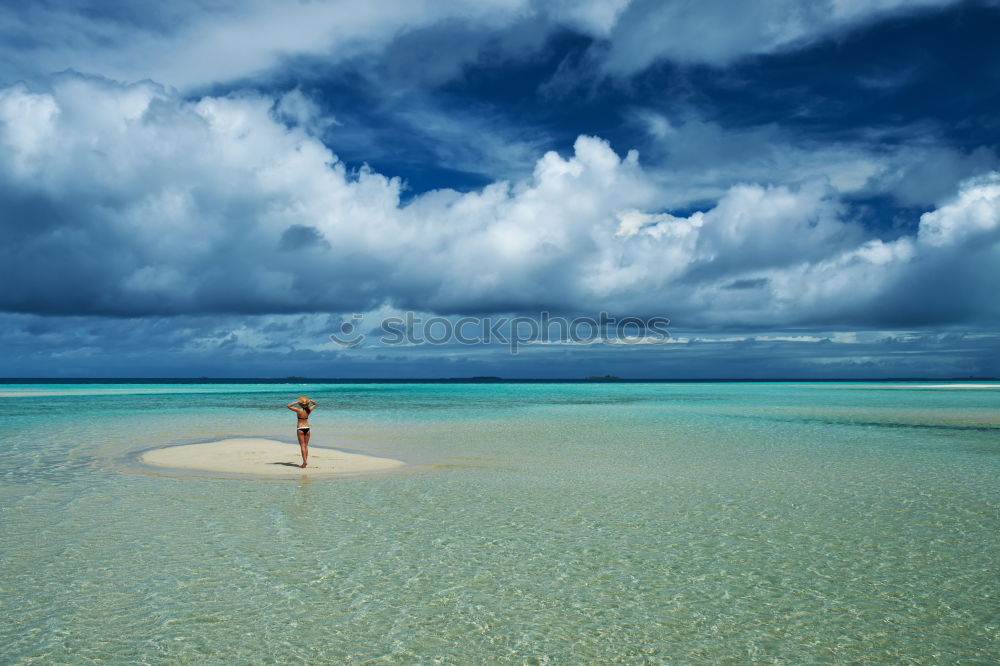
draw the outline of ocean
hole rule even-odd
[[[983,382],[685,383],[308,383],[44,383],[0,385],[0,662],[7,664],[480,663],[863,664],[1000,664],[1000,386]],[[257,479],[165,470],[143,466],[137,458],[148,449],[234,437],[263,437],[294,443],[294,415],[283,407],[303,393],[317,400],[312,444],[405,460],[400,471],[340,478]]]

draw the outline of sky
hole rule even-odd
[[[262,1],[186,0],[164,3],[48,0],[0,5],[0,377],[447,377],[802,378],[976,377],[1000,375],[1000,39],[1000,2],[936,0],[701,0]],[[558,327],[533,336],[533,323],[550,317],[576,325],[571,336]]]

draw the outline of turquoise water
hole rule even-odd
[[[998,664],[1000,636],[1000,388],[867,384],[600,384],[0,385],[0,663],[202,664],[261,663],[847,663]],[[411,465],[400,473],[332,480],[240,480],[155,473],[135,462],[142,449],[235,436],[269,437],[291,442],[294,416],[282,407],[303,392],[318,400],[312,445],[337,446],[405,460]]]

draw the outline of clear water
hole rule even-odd
[[[847,384],[397,384],[294,385],[0,385],[0,663],[607,663],[998,663],[1000,641],[1000,389]],[[304,392],[319,400],[313,442],[401,458],[413,464],[401,473],[336,480],[241,480],[155,474],[134,462],[137,450],[242,435],[292,440],[294,416],[281,406]]]

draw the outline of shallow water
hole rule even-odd
[[[0,385],[0,662],[7,663],[564,663],[997,663],[1000,639],[1000,388],[868,384],[369,384],[285,385]],[[312,445],[341,447],[410,461],[405,472],[336,480],[241,480],[156,474],[134,462],[138,450],[234,436],[270,437],[292,442],[295,417],[282,406],[303,392],[318,400]]]

